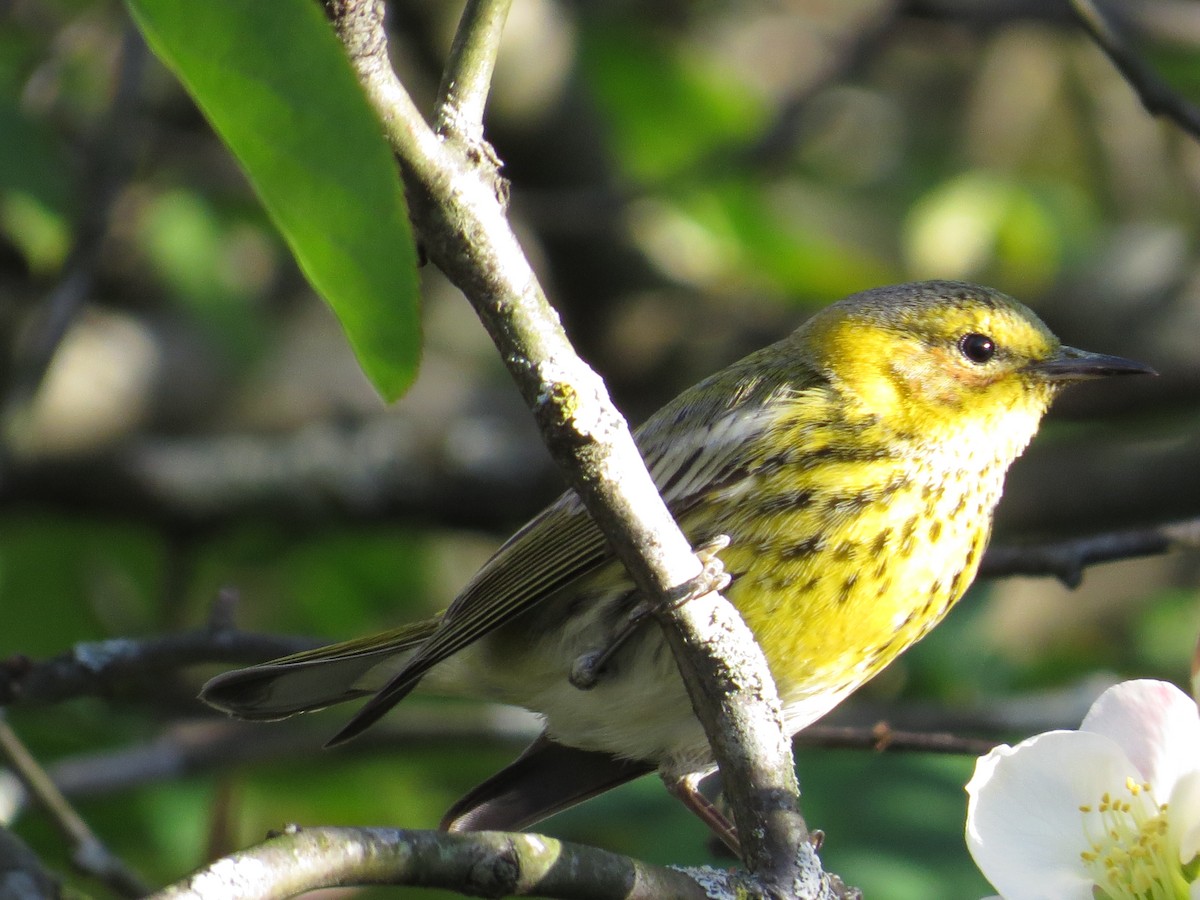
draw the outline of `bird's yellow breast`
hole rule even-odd
[[[706,522],[706,530],[731,535],[732,544],[721,556],[734,580],[727,593],[755,633],[773,669],[785,706],[819,695],[831,705],[869,678],[935,626],[971,583],[990,532],[992,512],[999,499],[1005,471],[1035,432],[1042,409],[1035,403],[1006,406],[931,427],[954,429],[955,434],[900,435],[879,417],[815,419],[810,407],[780,416],[781,444],[796,449],[763,460],[754,476],[733,488],[743,495],[707,507],[725,511],[720,521]],[[760,514],[765,504],[774,514]]]

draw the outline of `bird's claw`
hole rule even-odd
[[[733,579],[725,570],[723,564],[718,555],[720,551],[728,547],[731,542],[729,535],[719,534],[694,550],[695,554],[702,564],[702,569],[697,575],[668,591],[668,609],[676,609],[689,601],[703,596],[709,593],[724,590]]]
[[[730,536],[718,535],[696,549],[695,553],[702,564],[701,572],[669,591],[667,598],[667,609],[675,609],[689,601],[727,587],[731,580],[717,554],[731,543]],[[584,653],[576,658],[568,675],[569,682],[579,690],[591,690],[599,683],[611,658],[637,629],[651,611],[649,604],[641,603],[631,610],[624,624],[605,648]]]

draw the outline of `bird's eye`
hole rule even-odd
[[[984,364],[991,360],[996,352],[996,344],[990,337],[979,333],[969,333],[959,338],[958,347],[963,356],[970,361],[977,364]]]

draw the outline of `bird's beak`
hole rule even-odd
[[[1062,345],[1054,356],[1031,365],[1030,370],[1050,382],[1069,383],[1116,375],[1128,375],[1135,374],[1158,375],[1155,370],[1146,365],[1116,356],[1089,352]]]

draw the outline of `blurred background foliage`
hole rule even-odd
[[[513,219],[571,335],[635,422],[694,380],[794,327],[808,312],[859,288],[920,277],[964,278],[992,284],[1029,302],[1068,343],[1148,361],[1164,376],[1079,389],[1063,400],[1009,480],[997,540],[1028,542],[1171,521],[1200,513],[1200,216],[1200,146],[1173,125],[1152,119],[1113,67],[1073,24],[1067,3],[990,0],[604,3],[520,0],[512,6],[487,126],[513,186]],[[121,110],[118,71],[142,53],[117,2],[8,0],[0,5],[0,659],[52,657],[80,641],[147,636],[205,625],[221,591],[236,593],[239,627],[333,640],[419,617],[443,606],[501,539],[561,489],[528,416],[468,306],[435,271],[423,270],[424,361],[414,389],[387,408],[363,378],[333,317],[307,287],[229,155],[167,72],[148,58]],[[231,728],[190,699],[215,665],[157,674],[96,697],[44,707],[17,702],[8,717],[41,760],[60,776],[97,832],[151,881],[160,884],[288,822],[431,827],[454,798],[515,755],[530,723],[505,712],[422,700],[406,704],[377,735],[332,754],[318,750],[345,714],[334,710],[285,725]],[[942,627],[835,717],[1012,739],[1052,725],[1073,726],[1105,677],[1158,676],[1185,683],[1198,628],[1197,554],[1182,552],[1093,568],[1075,592],[1044,578],[980,583]],[[971,758],[803,748],[798,756],[808,821],[827,832],[826,865],[875,897],[950,900],[987,893],[960,840]],[[646,778],[546,823],[545,831],[665,863],[713,860],[703,829]],[[1119,4],[1139,49],[1183,95],[1200,101],[1200,6],[1168,0]],[[440,0],[393,0],[394,59],[404,82],[428,110],[460,6]],[[67,850],[9,779],[0,783],[0,813],[56,870],[68,871]],[[90,239],[86,289],[42,378],[36,352],[56,330],[50,299]]]

